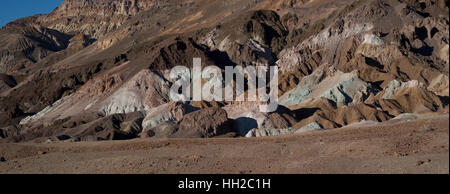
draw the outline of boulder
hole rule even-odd
[[[81,134],[76,136],[77,140],[83,141],[84,139],[89,141],[96,140],[122,140],[136,138],[142,131],[142,122],[144,115],[140,112],[133,112],[135,113],[123,114],[116,114],[103,118],[97,120],[90,123],[86,126],[81,126],[79,130],[84,130]]]
[[[169,138],[171,137],[178,131],[179,127],[178,123],[173,121],[167,121],[160,123],[160,124],[150,130],[146,131],[144,131],[141,135],[141,137],[146,138],[146,137],[159,138]]]
[[[174,137],[185,138],[207,138],[226,134],[232,131],[232,126],[226,111],[220,108],[208,108],[197,111],[186,115],[180,123],[179,129],[174,135]]]

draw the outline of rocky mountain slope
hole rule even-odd
[[[249,137],[270,136],[341,127],[360,122],[382,122],[411,113],[415,114],[434,112],[448,114],[449,82],[449,0],[443,0],[181,0],[119,0],[66,0],[51,13],[20,19],[8,24],[0,30],[0,137],[10,141],[81,141],[129,139],[133,138],[245,136]],[[261,113],[254,102],[171,102],[168,93],[174,81],[169,78],[169,70],[176,65],[192,66],[193,57],[200,57],[204,65],[215,65],[221,68],[230,65],[255,66],[253,65],[279,66],[279,108],[273,113]]]

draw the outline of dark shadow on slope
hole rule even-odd
[[[300,108],[302,109],[298,109],[294,111],[296,116],[298,117],[296,118],[300,121],[304,119],[308,118],[312,116],[318,111],[321,109],[319,108]]]
[[[212,60],[215,64],[217,66],[222,69],[225,69],[225,66],[231,66],[235,67],[236,65],[236,63],[232,61],[227,53],[219,50],[210,50],[210,48],[206,47],[207,46],[197,44],[192,38],[189,38],[189,41],[195,48],[200,50],[205,53],[206,56]],[[206,64],[209,65],[213,65],[211,64]]]
[[[450,105],[449,104],[449,96],[439,96],[440,99],[442,103],[443,107]]]
[[[211,51],[206,51],[206,55],[212,59],[219,68],[224,69],[225,69],[225,66],[231,66],[235,67],[236,65],[229,57],[227,53],[218,50],[215,50]]]
[[[242,136],[245,136],[249,131],[253,129],[258,128],[258,124],[256,120],[252,118],[245,117],[241,117],[234,120],[235,128],[236,128],[238,133]]]
[[[415,53],[419,54],[423,56],[431,56],[433,52],[434,48],[427,45],[425,45],[420,48],[411,48],[411,51]]]
[[[365,57],[365,62],[367,65],[380,69],[378,70],[382,70],[384,69],[384,65],[380,64],[378,61],[373,59],[369,57]]]
[[[17,84],[17,81],[14,79],[15,78],[9,75],[0,73],[0,81],[2,81],[7,85],[12,88],[13,86],[14,88]]]

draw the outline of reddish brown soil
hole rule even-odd
[[[19,144],[5,143],[0,144],[0,155],[7,160],[0,163],[0,173],[171,173],[264,173],[418,173],[449,173],[449,115],[422,115],[415,121],[391,121],[375,126],[358,126],[339,129],[305,133],[296,135],[249,139],[245,138],[185,139],[139,139],[128,141],[87,142],[69,143],[70,142],[37,144],[31,143],[23,143]]]

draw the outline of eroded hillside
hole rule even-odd
[[[194,138],[198,137],[239,136],[253,137],[268,136],[342,127],[360,122],[382,122],[411,113],[448,113],[449,81],[449,0],[226,0],[138,0],[128,1],[94,0],[89,1],[67,0],[51,13],[17,20],[0,29],[0,122],[0,136],[8,141],[80,141],[170,137]],[[191,67],[193,57],[201,57],[203,65],[215,65],[221,68],[230,65],[255,66],[279,66],[279,109],[271,113],[260,112],[256,102],[171,102],[168,93],[174,81],[169,76],[170,68],[179,65]]]

